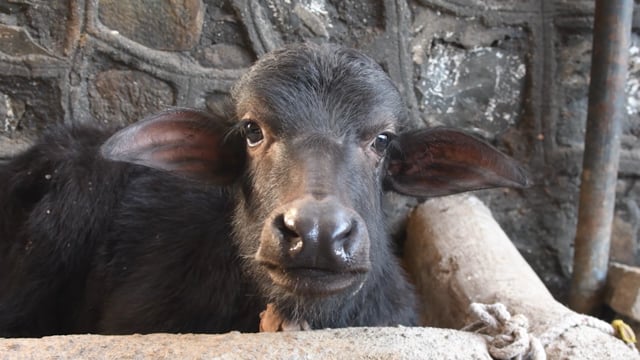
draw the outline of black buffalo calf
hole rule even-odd
[[[160,332],[193,332],[258,331],[259,313],[268,305],[287,323],[306,323],[312,328],[393,325],[414,325],[417,321],[415,295],[394,255],[382,210],[383,189],[423,197],[491,187],[525,185],[527,180],[516,163],[483,142],[448,128],[407,131],[405,107],[397,90],[377,63],[357,51],[331,46],[293,45],[262,57],[232,90],[234,110],[225,120],[196,110],[172,109],[150,117],[115,133],[81,127],[51,129],[28,151],[0,167],[0,336],[27,336],[89,332],[112,334]]]

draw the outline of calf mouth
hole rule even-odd
[[[364,281],[369,268],[362,267],[345,269],[338,271],[330,269],[307,267],[283,267],[277,264],[270,262],[261,262],[274,284],[293,294],[307,296],[329,296],[344,292],[354,288],[359,289]]]

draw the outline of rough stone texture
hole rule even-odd
[[[202,0],[170,0],[166,1],[146,0],[141,0],[134,2],[130,2],[115,0],[99,0],[99,18],[103,24],[129,38],[153,49],[172,51],[178,51],[189,50],[198,43],[202,28],[204,10]]]
[[[144,1],[136,8],[132,2],[105,0],[64,1],[16,0],[0,3],[0,158],[8,158],[25,147],[31,137],[52,123],[88,123],[105,120],[115,124],[131,123],[157,108],[170,105],[221,109],[225,95],[252,60],[288,41],[336,42],[362,49],[379,61],[398,85],[416,126],[445,124],[471,130],[521,161],[530,168],[535,185],[527,190],[495,190],[479,192],[517,247],[557,298],[565,299],[570,279],[586,111],[594,1],[588,0],[294,0],[190,0]],[[624,126],[616,216],[614,252],[629,255],[622,260],[637,265],[640,222],[640,138],[640,11],[635,11],[628,90],[627,119]],[[141,81],[122,84],[99,79],[107,74],[131,74]],[[401,200],[402,211],[410,203]]]
[[[96,120],[106,123],[118,125],[126,125],[133,119],[140,119],[148,115],[174,105],[175,97],[172,89],[168,84],[142,72],[123,70],[108,70],[97,74],[89,93],[90,95],[91,111]]]
[[[524,84],[525,68],[524,60],[519,54],[490,47],[480,47],[469,50],[464,50],[446,42],[432,45],[427,62],[420,67],[420,75],[416,87],[420,95],[419,107],[426,122],[439,125],[458,126],[473,130],[478,129],[483,131],[486,136],[501,132],[513,125],[519,114],[522,88]]]
[[[20,126],[21,121],[25,111],[25,103],[6,94],[0,93],[0,114],[4,120],[2,128],[3,132],[10,136],[15,133]]]
[[[490,360],[485,341],[480,335],[447,329],[425,328],[351,328],[336,330],[322,330],[310,332],[247,334],[232,333],[220,335],[162,334],[123,336],[78,335],[46,337],[41,339],[0,339],[0,360],[27,359],[240,359],[285,359],[324,360],[345,359],[392,360],[397,359]],[[573,328],[566,332],[547,353],[550,360],[569,360],[637,359],[634,353],[621,347],[613,348],[607,343],[601,344],[601,332],[588,328]],[[594,354],[594,346],[601,350]]]
[[[479,18],[461,24],[455,16],[423,11],[418,13],[413,25],[416,32],[411,41],[412,58],[417,71],[416,88],[421,119],[427,124],[434,125],[460,126],[480,133],[485,137],[490,138],[514,125],[520,114],[526,71],[525,56],[528,45],[526,37],[520,29],[500,28],[489,28],[483,25]]]
[[[6,154],[13,154],[25,148],[31,138],[51,124],[62,122],[63,118],[63,111],[59,101],[61,90],[54,79],[46,78],[35,78],[31,79],[19,76],[0,76],[0,151]]]
[[[18,45],[12,41],[15,39],[27,46],[23,49],[15,48],[20,52],[25,51],[29,53],[41,53],[54,54],[58,56],[68,56],[69,35],[74,31],[78,14],[73,10],[69,0],[50,1],[42,0],[30,1],[18,0],[16,1],[4,1],[0,10],[0,22],[6,26],[19,26],[21,35],[13,39],[2,38],[4,45]]]
[[[224,69],[228,69],[245,68],[250,66],[254,60],[253,56],[243,48],[238,46],[226,44],[216,44],[202,49],[200,56],[200,62],[203,66],[214,67]]]
[[[47,51],[36,44],[27,31],[24,28],[7,25],[0,25],[0,39],[3,39],[0,43],[0,51],[6,54],[16,57],[26,56],[31,54],[40,55],[46,55]]]

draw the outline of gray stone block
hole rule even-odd
[[[640,321],[640,268],[628,266],[614,262],[610,267],[610,274],[608,278],[609,296],[608,302],[612,309],[619,313],[627,316],[636,321]]]

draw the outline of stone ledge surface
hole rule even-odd
[[[218,335],[184,334],[160,334],[121,336],[83,335],[53,336],[36,339],[0,339],[0,359],[209,359],[414,359],[490,359],[484,339],[479,335],[446,329],[401,327],[397,328],[354,328],[297,332],[243,334],[235,332]]]
[[[196,334],[157,334],[124,336],[82,335],[52,336],[39,339],[0,339],[0,360],[27,359],[97,359],[101,360],[120,359],[301,359],[309,360],[360,359],[406,359],[471,360],[492,359],[488,352],[485,339],[477,334],[448,329],[424,327],[406,327],[388,328],[354,328],[292,332],[243,334],[236,332],[216,335]],[[569,330],[546,347],[547,359],[591,360],[614,359],[640,359],[638,355],[613,337],[607,338],[601,331],[588,327],[580,326]]]

